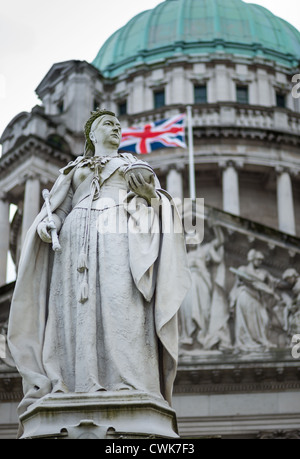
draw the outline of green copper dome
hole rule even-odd
[[[300,59],[300,33],[290,24],[274,15],[268,10],[258,5],[246,3],[240,0],[166,0],[153,9],[145,11],[135,16],[123,27],[115,32],[105,43],[94,60],[92,64],[108,77],[114,77],[126,70],[142,63],[150,63],[178,55],[198,55],[209,54],[222,51],[226,53],[253,57],[258,56],[275,61],[287,67],[297,66]]]

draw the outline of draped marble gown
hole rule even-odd
[[[50,192],[51,210],[62,219],[62,226],[59,235],[62,252],[53,254],[51,246],[41,240],[37,232],[38,224],[48,216],[44,205],[28,232],[23,246],[10,314],[8,332],[9,348],[23,381],[24,397],[17,411],[21,414],[34,402],[52,392],[76,392],[85,393],[106,390],[138,390],[166,400],[170,405],[178,358],[178,334],[177,313],[191,282],[180,216],[172,207],[171,198],[160,186],[156,177],[156,188],[159,198],[159,208],[155,209],[133,193],[129,194],[123,173],[124,169],[137,160],[130,154],[122,154],[103,162],[96,195],[91,194],[90,184],[95,177],[94,158],[79,157],[64,168]]]
[[[88,245],[88,268],[87,272],[88,298],[83,304],[79,300],[81,283],[84,275],[77,270],[78,256],[81,252],[86,229],[89,199],[81,200],[83,196],[77,196],[78,203],[65,219],[60,235],[61,252],[55,255],[50,288],[49,307],[49,317],[47,322],[44,352],[44,365],[55,391],[90,392],[103,389],[107,390],[136,389],[160,396],[158,354],[158,346],[154,322],[153,305],[145,300],[134,284],[130,269],[128,235],[126,231],[122,233],[118,229],[127,228],[127,215],[120,198],[126,194],[126,183],[119,168],[102,186],[98,200],[93,202],[90,218],[90,227]]]

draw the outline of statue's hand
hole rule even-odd
[[[132,173],[128,181],[128,184],[131,190],[136,194],[141,197],[145,199],[150,206],[151,204],[151,200],[154,199],[158,199],[158,195],[155,188],[155,180],[154,176],[151,176],[151,180],[150,183],[146,182],[141,173],[140,173],[136,175]]]
[[[42,240],[43,242],[50,243],[52,242],[51,234],[50,233],[51,229],[55,229],[59,231],[61,226],[61,222],[59,218],[56,214],[53,214],[53,218],[54,222],[50,223],[48,219],[46,219],[39,223],[37,227],[37,232],[39,236]]]
[[[38,225],[37,230],[37,232],[39,236],[42,240],[43,242],[50,243],[52,242],[51,236],[48,231],[52,229],[50,224],[44,221],[43,221]]]

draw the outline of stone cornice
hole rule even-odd
[[[231,139],[237,140],[239,139],[253,141],[262,143],[262,144],[271,146],[286,145],[298,148],[300,147],[300,136],[297,134],[290,133],[286,131],[281,131],[272,129],[256,128],[248,126],[230,126],[226,127],[222,126],[196,126],[194,129],[194,135],[196,139],[204,140],[211,139]]]
[[[5,154],[0,158],[0,178],[2,174],[7,175],[8,169],[21,161],[24,162],[24,160],[30,156],[45,157],[49,159],[53,162],[59,163],[63,165],[72,159],[72,155],[58,150],[46,144],[44,140],[32,135],[26,137],[22,143],[11,150]]]
[[[146,72],[150,74],[152,70],[166,68],[171,71],[172,71],[174,67],[182,67],[192,69],[193,64],[204,63],[211,68],[220,64],[233,68],[238,64],[248,65],[249,70],[262,69],[266,71],[270,74],[274,74],[279,71],[290,76],[300,72],[298,64],[291,68],[289,68],[276,62],[257,56],[253,57],[238,55],[240,56],[222,54],[218,55],[213,53],[212,54],[198,55],[182,55],[169,57],[167,60],[161,59],[148,63],[142,61],[134,67],[125,70],[119,75],[113,77],[103,76],[103,79],[108,88],[120,81],[132,81],[135,77],[140,75],[144,76]]]
[[[256,383],[255,382],[249,383],[219,383],[219,384],[211,382],[213,383],[201,384],[199,381],[199,384],[189,384],[175,383],[174,390],[174,394],[206,394],[239,393],[268,392],[272,392],[277,391],[281,392],[290,391],[300,391],[300,381],[288,382],[284,382],[270,381],[266,382]]]
[[[284,391],[288,390],[291,391],[300,389],[300,361],[292,360],[288,356],[288,352],[283,352],[280,359],[278,354],[274,353],[273,358],[278,360],[269,361],[270,356],[266,356],[264,361],[259,361],[255,360],[255,356],[248,356],[247,361],[243,363],[240,356],[232,354],[231,363],[224,363],[229,357],[224,358],[224,355],[216,361],[209,363],[210,358],[206,358],[204,363],[187,363],[180,360],[174,388],[174,393],[200,393],[204,394],[229,393]],[[282,357],[285,353],[285,359]]]

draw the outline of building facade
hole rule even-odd
[[[300,328],[300,103],[291,78],[300,73],[300,33],[287,23],[262,7],[235,0],[165,0],[154,9],[140,13],[107,40],[92,63],[73,60],[54,64],[35,91],[42,102],[29,113],[19,113],[9,124],[1,136],[2,154],[0,161],[0,334],[5,336],[14,283],[6,284],[7,256],[9,250],[17,269],[23,238],[42,204],[41,191],[53,184],[61,167],[82,153],[84,145],[83,126],[91,110],[102,106],[115,112],[124,128],[166,118],[186,111],[187,105],[192,106],[196,195],[205,201],[205,236],[202,245],[186,244],[194,283],[180,311],[180,358],[174,393],[174,407],[177,411],[180,434],[184,437],[261,438],[300,438],[300,359],[297,352],[297,338]],[[189,197],[189,154],[184,148],[159,149],[145,158],[155,170],[163,186],[173,196],[182,199]],[[16,406],[21,397],[21,381],[8,356],[0,361],[0,438],[14,437],[17,426]],[[11,203],[17,208],[12,221],[8,218]]]

